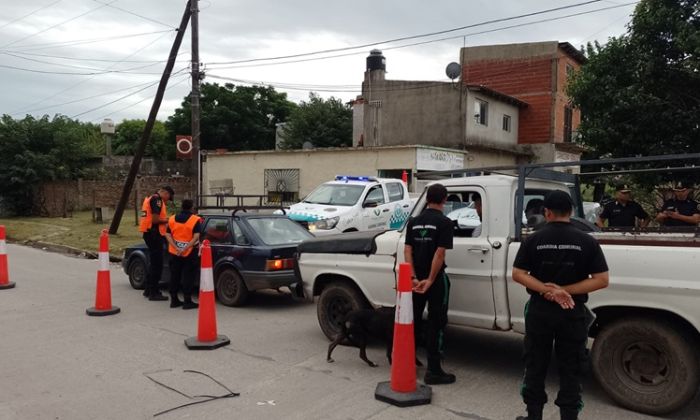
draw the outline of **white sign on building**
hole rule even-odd
[[[422,170],[439,171],[463,169],[464,167],[464,154],[435,149],[421,148],[416,148],[416,170]]]

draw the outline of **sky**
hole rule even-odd
[[[295,102],[306,100],[311,90],[325,97],[335,96],[348,102],[358,96],[365,68],[365,59],[371,49],[380,48],[387,59],[387,79],[446,81],[445,68],[449,62],[459,61],[459,50],[464,46],[546,41],[569,42],[576,47],[595,40],[604,43],[609,37],[624,34],[634,8],[633,0],[601,0],[578,6],[516,19],[509,18],[582,3],[587,0],[356,0],[352,2],[297,0],[200,0],[200,57],[205,73],[205,82],[273,85]],[[0,113],[16,118],[60,114],[83,121],[100,122],[107,117],[117,122],[125,119],[146,119],[187,0],[0,0],[3,11],[0,20]],[[188,26],[158,117],[163,121],[173,113],[190,90],[191,33]],[[445,31],[466,26],[472,27],[436,35],[399,41],[390,40]],[[341,51],[287,58],[276,58],[336,49]],[[499,19],[510,19],[499,22],[484,23]]]

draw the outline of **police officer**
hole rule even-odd
[[[700,204],[689,197],[690,191],[690,186],[684,182],[677,182],[673,187],[674,198],[665,201],[661,209],[655,219],[662,225],[667,226],[696,227],[700,222]]]
[[[150,266],[145,288],[144,294],[150,301],[159,301],[168,300],[167,297],[162,295],[159,289],[159,284],[161,277],[163,265],[163,255],[165,243],[166,224],[168,224],[166,203],[174,198],[174,190],[168,186],[163,186],[154,194],[145,198],[142,205],[141,218],[139,229],[143,234],[143,238],[149,250]]]
[[[515,259],[512,274],[514,280],[526,287],[531,296],[525,308],[525,374],[521,393],[527,408],[528,417],[517,417],[518,420],[541,420],[544,405],[547,401],[545,390],[545,381],[553,345],[556,351],[560,380],[560,388],[555,404],[559,406],[562,420],[576,420],[583,405],[581,397],[581,373],[586,359],[586,344],[588,336],[587,311],[584,305],[590,292],[607,287],[608,283],[608,269],[604,255],[596,239],[569,224],[573,205],[570,195],[562,191],[549,192],[544,201],[546,225],[526,239],[521,245]]]
[[[170,307],[175,308],[181,306],[185,309],[193,309],[199,306],[192,301],[192,291],[198,265],[198,251],[197,247],[201,231],[201,218],[193,213],[193,201],[187,199],[182,201],[181,212],[169,218],[166,236],[170,258],[170,270],[171,274],[170,283]],[[184,303],[179,300],[178,293],[182,288]]]
[[[453,222],[442,213],[447,195],[447,190],[442,184],[432,184],[427,191],[427,208],[418,216],[408,221],[404,253],[406,262],[411,263],[414,287],[413,292],[414,320],[419,327],[423,326],[422,316],[427,302],[428,308],[428,320],[425,328],[426,348],[428,356],[428,365],[424,380],[426,384],[447,384],[455,382],[455,375],[444,372],[441,366],[441,355],[444,329],[447,322],[450,282],[445,272],[445,250],[453,248]]]
[[[606,219],[609,227],[635,227],[638,223],[640,227],[646,227],[649,222],[649,216],[639,203],[631,199],[631,191],[627,184],[621,184],[616,187],[616,200],[608,203],[603,207],[603,210],[597,218],[596,223],[599,227],[603,228]]]

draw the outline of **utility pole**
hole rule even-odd
[[[183,37],[190,19],[191,9],[191,0],[187,4],[174,41],[170,51],[167,63],[162,76],[140,141],[136,148],[133,160],[123,188],[122,194],[115,210],[114,216],[109,231],[110,234],[116,234],[118,230],[124,210],[126,206],[148,142],[150,139],[152,131],[164,94],[167,84],[172,72]]]
[[[199,45],[199,26],[198,19],[199,11],[198,6],[199,0],[190,0],[191,12],[191,76],[192,80],[191,101],[191,123],[192,145],[192,166],[191,185],[192,197],[199,208],[201,204],[201,185],[200,187],[201,175],[200,133],[200,81],[201,77],[200,72]]]

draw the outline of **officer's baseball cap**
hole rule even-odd
[[[682,191],[691,188],[691,187],[687,182],[683,181],[679,181],[675,183],[674,182],[673,189],[675,191]]]
[[[167,186],[163,186],[162,189],[168,192],[170,196],[170,200],[173,200],[174,198],[175,193],[172,187],[165,185]]]
[[[626,193],[631,192],[631,190],[627,184],[618,184],[616,187],[616,191]]]
[[[560,213],[570,213],[573,208],[573,202],[569,194],[563,191],[555,190],[550,192],[545,196],[543,206],[547,209]]]

